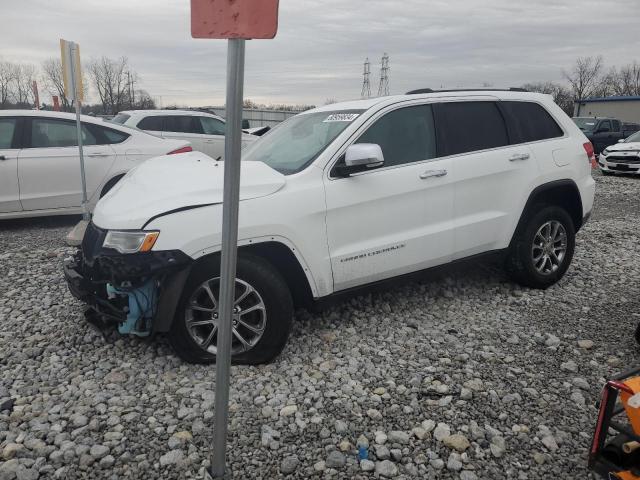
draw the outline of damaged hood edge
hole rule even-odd
[[[219,204],[223,201],[224,162],[219,162],[200,152],[191,152],[158,157],[147,161],[129,172],[96,206],[93,217],[94,224],[103,229],[141,229],[153,219],[172,213]],[[286,183],[286,177],[263,163],[251,161],[242,163],[240,186],[240,201],[267,196],[280,190]]]

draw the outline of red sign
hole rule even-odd
[[[231,38],[248,39],[270,39],[275,37],[278,25],[278,8],[279,0],[191,0],[191,32],[193,38],[227,39]]]

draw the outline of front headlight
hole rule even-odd
[[[607,155],[611,152],[610,151],[608,148],[605,148],[602,153],[606,156]]]
[[[107,234],[103,243],[103,248],[111,248],[123,254],[128,254],[133,253],[150,251],[154,245],[159,235],[160,231],[109,231]]]

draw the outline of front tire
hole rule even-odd
[[[268,261],[253,255],[238,256],[232,339],[232,363],[237,364],[259,364],[271,361],[282,351],[289,335],[293,316],[293,301],[285,280]],[[189,363],[214,363],[216,356],[220,263],[218,255],[201,259],[195,267],[185,285],[169,334],[169,340],[178,356]]]
[[[533,209],[534,213],[530,215],[523,229],[517,233],[509,250],[506,262],[506,270],[514,280],[524,286],[540,289],[545,289],[559,281],[563,277],[570,265],[575,249],[575,227],[571,218],[565,209],[555,206],[536,205]]]

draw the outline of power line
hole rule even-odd
[[[363,83],[361,95],[362,98],[371,98],[370,79],[370,63],[368,58],[366,58],[364,65],[363,79]]]
[[[389,69],[390,71],[389,62],[389,57],[387,53],[384,53],[381,62],[381,69],[379,86],[378,91],[378,96],[389,96]]]

